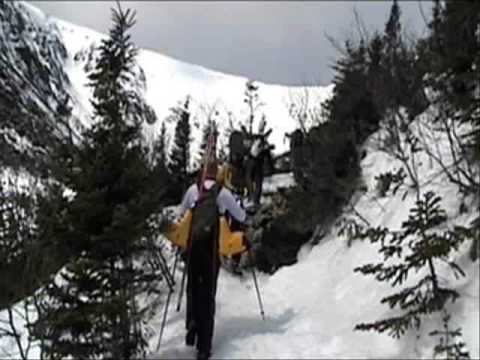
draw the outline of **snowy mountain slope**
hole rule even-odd
[[[65,94],[69,92],[70,84],[69,79],[64,69],[67,54],[57,27],[40,12],[31,10],[26,3],[0,2],[0,112],[2,116],[0,123],[0,157],[2,165],[18,169],[20,162],[28,171],[38,173],[42,171],[42,165],[48,157],[50,147],[66,131],[60,115],[65,109],[67,104]]]
[[[217,112],[211,116],[218,120],[220,135],[224,135],[230,115],[237,123],[245,121],[247,108],[243,102],[246,78],[229,75],[179,61],[150,50],[141,49],[137,59],[139,65],[143,71],[139,79],[139,86],[145,87],[145,96],[147,101],[154,109],[159,120],[154,124],[146,126],[146,133],[155,134],[159,131],[161,122],[167,117],[170,108],[184,102],[187,96],[191,96],[192,134],[194,141],[192,145],[192,153],[196,154],[201,136],[202,127],[214,107]],[[320,104],[331,95],[332,86],[324,87],[291,87],[258,83],[260,100],[266,104],[260,110],[260,114],[265,114],[268,126],[274,129],[270,139],[276,146],[276,152],[280,153],[289,149],[284,137],[285,133],[293,131],[299,125],[289,116],[288,109],[291,100],[295,100],[305,92],[309,92],[309,111],[319,111]],[[87,85],[86,71],[94,58],[94,47],[99,44],[104,35],[83,27],[77,26],[61,20],[55,20],[61,32],[68,53],[69,63],[67,71],[72,82],[75,94],[82,108],[76,112],[85,116],[91,111],[89,100],[91,92]],[[168,135],[172,138],[175,124],[167,124]],[[221,142],[225,143],[227,139],[223,138]]]
[[[441,313],[435,313],[424,319],[418,333],[413,329],[398,341],[386,335],[353,331],[355,324],[371,321],[390,316],[396,312],[379,303],[381,298],[394,291],[388,284],[378,282],[353,271],[356,266],[381,260],[377,247],[367,242],[355,241],[348,248],[346,239],[338,236],[338,229],[334,228],[317,246],[305,245],[298,255],[299,262],[293,266],[281,268],[272,277],[260,276],[259,281],[267,319],[262,322],[259,312],[252,277],[248,274],[241,279],[225,271],[220,274],[217,301],[216,327],[213,345],[213,358],[226,359],[270,359],[274,358],[331,359],[373,358],[378,359],[432,359],[434,355],[433,349],[439,340],[428,335],[430,331],[442,328]],[[446,306],[448,312],[452,314],[451,328],[461,327],[464,341],[472,359],[480,359],[479,260],[472,263],[468,255],[468,249],[471,244],[468,240],[452,257],[467,274],[464,278],[456,279],[444,263],[436,263],[441,284],[456,290],[460,295],[459,300]],[[409,191],[404,199],[403,192],[381,198],[377,196],[375,176],[401,166],[398,161],[382,152],[375,151],[372,142],[367,146],[368,154],[361,164],[368,191],[359,195],[354,208],[374,226],[381,225],[398,230],[415,201],[414,191]],[[442,197],[442,205],[447,211],[450,225],[468,225],[478,214],[478,208],[471,198],[466,201],[469,212],[460,213],[461,200],[456,189],[443,175],[439,175],[439,168],[420,156],[419,174],[424,184],[423,191],[433,190]],[[172,306],[160,352],[152,352],[151,358],[195,358],[195,351],[184,345],[184,309],[178,314]],[[150,344],[152,349],[156,347],[161,318],[160,312],[150,324],[153,335]],[[409,278],[406,285],[411,285],[423,275],[423,271]]]

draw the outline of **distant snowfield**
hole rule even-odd
[[[144,72],[146,80],[145,98],[154,109],[159,120],[154,125],[146,125],[146,132],[150,136],[158,133],[162,122],[168,115],[170,108],[184,102],[187,96],[191,96],[191,119],[193,144],[192,145],[192,154],[196,153],[201,137],[202,127],[213,107],[218,113],[212,116],[219,123],[220,143],[226,144],[224,133],[228,126],[229,112],[237,127],[247,119],[247,107],[243,101],[246,81],[244,77],[229,75],[207,69],[203,67],[182,62],[152,51],[141,49],[137,60]],[[298,128],[296,121],[290,117],[288,109],[292,101],[297,103],[307,90],[309,99],[307,109],[311,112],[319,112],[321,104],[332,95],[333,85],[325,87],[290,87],[257,82],[259,98],[265,105],[260,108],[254,124],[255,131],[262,114],[266,115],[267,126],[274,129],[269,139],[276,146],[275,153],[281,153],[289,149],[289,145],[284,135]],[[89,29],[60,20],[50,20],[57,22],[69,54],[69,59],[67,71],[72,81],[72,93],[80,105],[75,111],[76,115],[85,119],[91,111],[89,101],[92,91],[86,86],[87,78],[83,66],[85,61],[74,61],[75,54],[87,52],[91,44],[99,44],[104,35]],[[167,132],[172,140],[175,124],[167,124]],[[307,126],[311,126],[311,119],[307,119]]]

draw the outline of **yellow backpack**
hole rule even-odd
[[[232,232],[224,215],[219,218],[219,251],[220,255],[228,257],[244,252],[246,249],[244,238],[244,232],[238,231]],[[187,243],[189,235],[192,218],[192,210],[188,210],[180,220],[176,223],[172,224],[165,236],[173,243],[183,249],[187,248]]]

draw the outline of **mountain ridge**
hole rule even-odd
[[[192,154],[198,150],[202,124],[206,122],[206,110],[216,108],[220,125],[219,130],[221,134],[225,131],[227,121],[232,113],[239,123],[239,119],[246,119],[246,110],[243,105],[243,94],[248,78],[237,75],[228,74],[199,65],[192,64],[163,54],[151,49],[139,48],[137,63],[143,70],[146,80],[145,96],[147,101],[154,109],[159,120],[154,124],[147,127],[147,133],[158,134],[162,121],[168,116],[170,108],[175,106],[189,96],[193,98],[192,116],[199,125],[192,127]],[[266,104],[261,111],[266,115],[267,125],[275,129],[270,139],[277,147],[277,152],[285,152],[288,148],[283,136],[298,127],[295,120],[291,118],[288,109],[292,102],[299,102],[306,92],[311,98],[305,110],[315,112],[320,111],[320,104],[332,95],[333,85],[325,86],[285,86],[254,81],[259,87],[260,100]],[[89,104],[90,91],[84,87],[86,73],[80,69],[85,65],[74,59],[77,54],[98,45],[106,35],[92,29],[46,15],[48,21],[56,23],[62,36],[72,65],[67,71],[72,81],[74,92],[80,95],[78,99],[84,110],[77,112],[84,116],[91,112]],[[168,124],[167,129],[168,136],[173,137],[174,124]],[[224,137],[220,142],[227,143]],[[42,12],[31,5],[37,12]]]

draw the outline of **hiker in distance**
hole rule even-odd
[[[211,347],[214,329],[215,299],[220,262],[219,249],[219,216],[227,213],[243,225],[246,221],[246,213],[237,203],[232,193],[227,189],[221,186],[216,180],[218,169],[216,158],[208,159],[203,169],[200,170],[197,182],[191,185],[186,192],[180,206],[180,213],[185,213],[188,209],[193,209],[191,232],[187,249],[187,260],[186,264],[188,277],[187,286],[186,335],[186,344],[193,347],[196,342],[197,352],[197,359],[208,359],[211,354]]]

